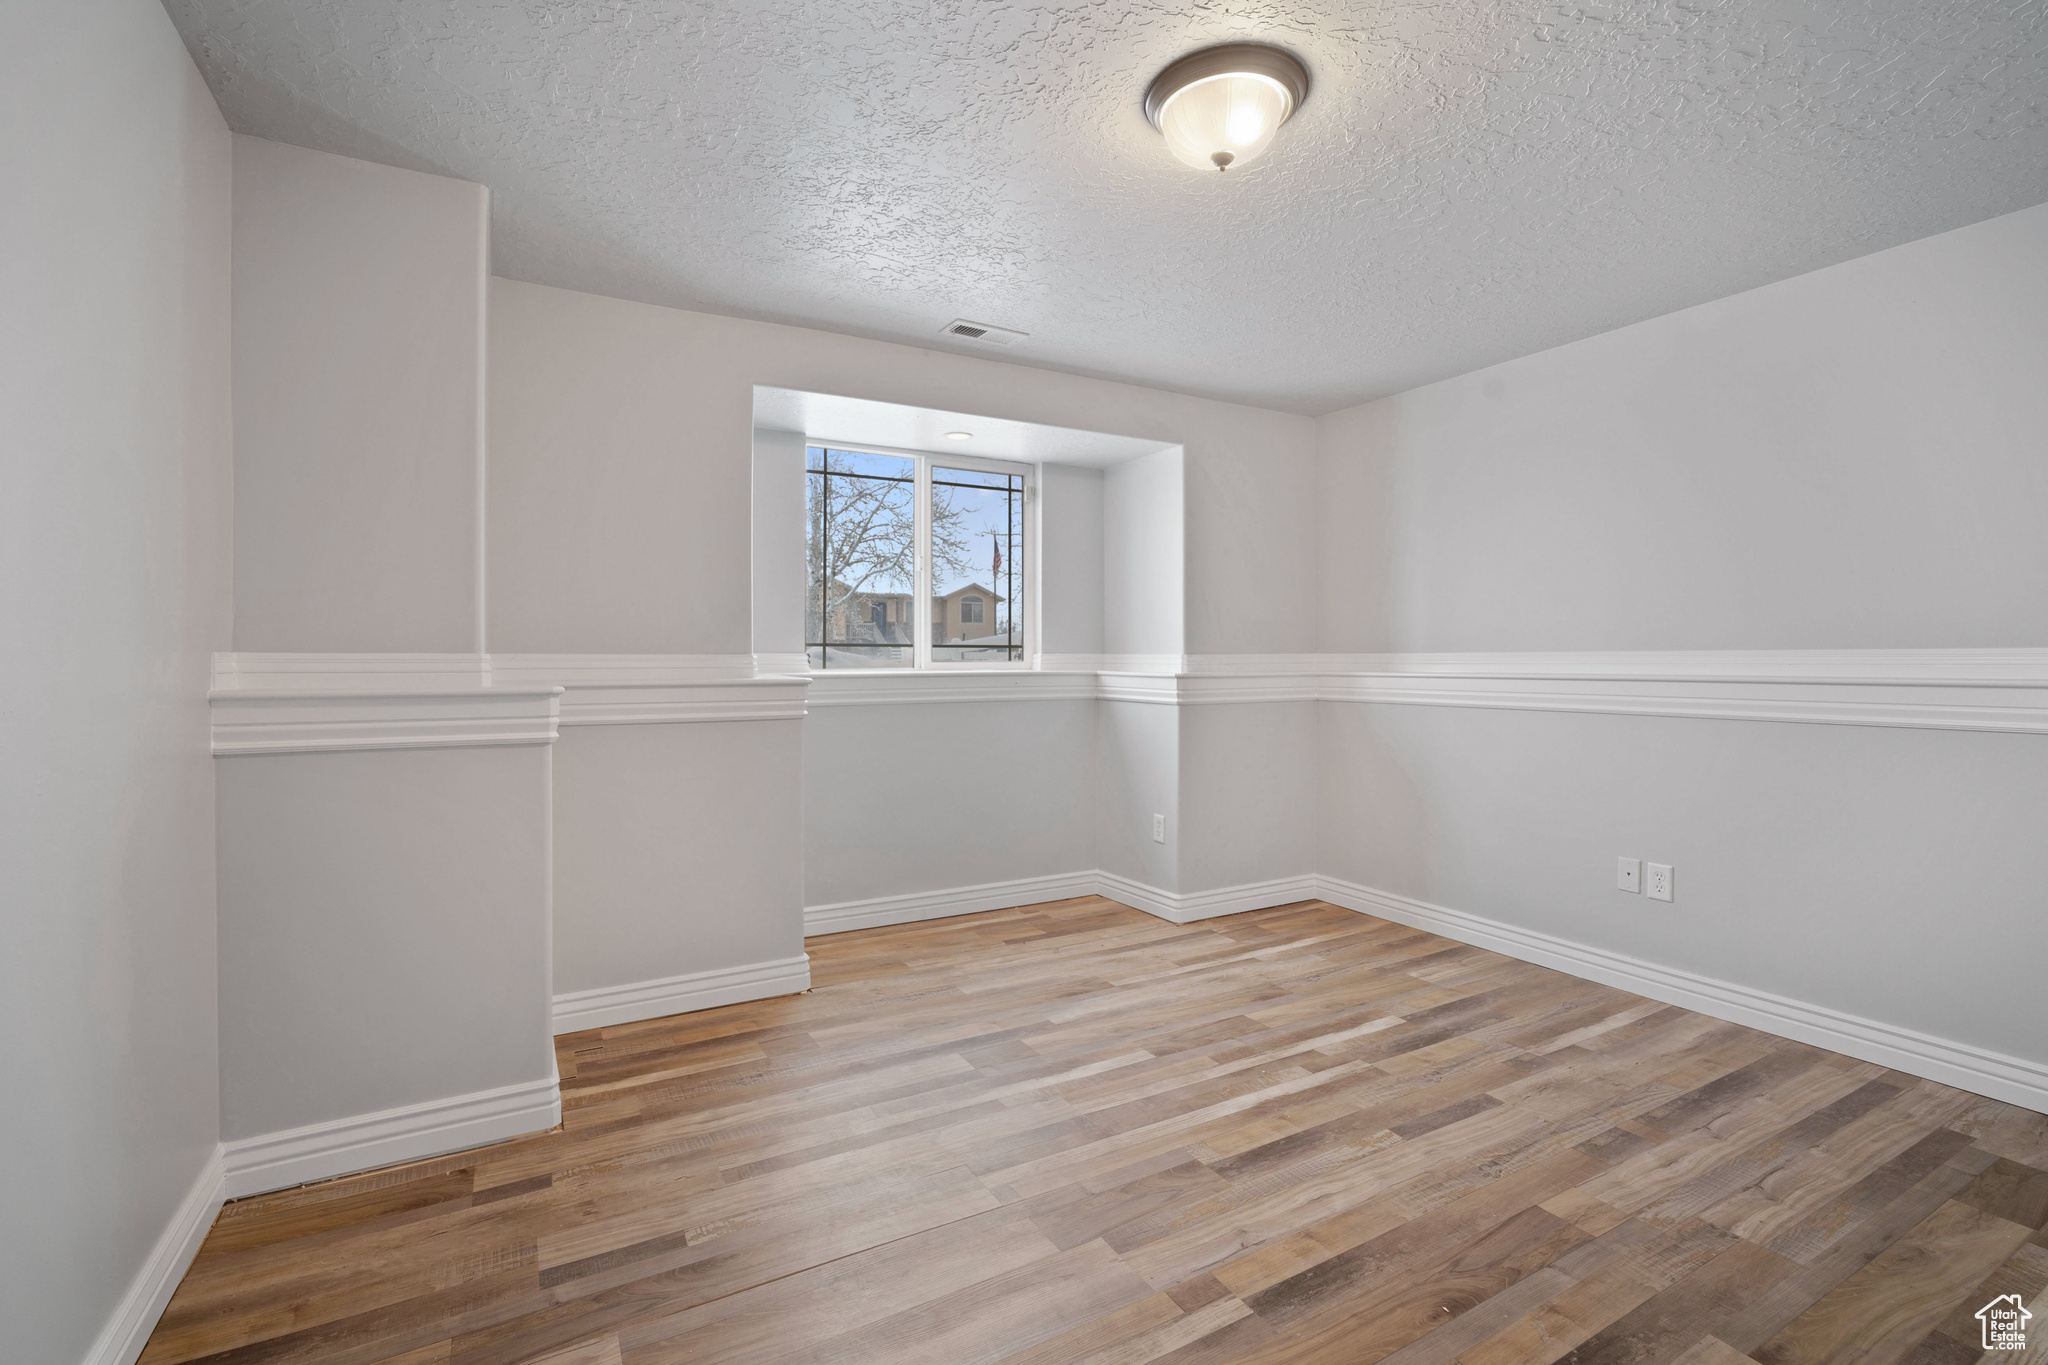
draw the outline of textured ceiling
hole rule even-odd
[[[1031,333],[1002,358],[1318,414],[2048,199],[2048,5],[2039,0],[1724,0],[1490,3],[1486,0],[1178,0],[697,0],[167,0],[232,126],[264,137],[479,181],[494,191],[494,269],[513,278],[664,304],[974,351],[935,333],[957,315]],[[1174,161],[1139,109],[1148,76],[1190,48],[1241,37],[1290,46],[1311,68],[1313,92],[1262,161],[1226,175],[1199,174]]]

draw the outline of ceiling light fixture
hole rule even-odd
[[[958,441],[964,441],[972,438],[972,433],[964,431],[952,431],[945,433],[946,439]]]
[[[1224,170],[1250,162],[1266,149],[1278,129],[1305,100],[1309,86],[1308,73],[1299,59],[1284,49],[1263,44],[1231,43],[1199,50],[1174,61],[1154,78],[1143,99],[1146,116],[1165,138],[1175,157],[1192,168]]]

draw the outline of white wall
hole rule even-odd
[[[1102,475],[1101,652],[1203,656],[1382,651],[1836,648],[2042,644],[2044,470],[2042,217],[2038,209],[1316,421],[904,347],[667,310],[502,281],[493,284],[492,630],[497,649],[739,655],[775,635],[744,588],[762,542],[751,396],[756,384],[1124,434],[1183,446]],[[1989,1007],[1935,1004],[1910,946],[1952,907],[1924,908],[1936,884],[1972,901],[1974,932],[2009,933],[2016,878],[2040,877],[2031,853],[1909,836],[1942,821],[1906,777],[1923,766],[2026,810],[2036,761],[2026,739],[1615,717],[1577,718],[1585,737],[1548,714],[1272,701],[1185,707],[1118,699],[1094,704],[1092,864],[1179,895],[1317,872],[1503,919],[1763,988],[1790,977],[1755,965],[1764,923],[1841,928],[1840,915],[1869,913],[1884,932],[1802,974],[1812,1002],[1994,1047],[2039,1048]],[[1041,815],[1065,741],[1056,703],[815,707],[804,725],[806,901],[819,905],[1064,871],[1084,844]],[[1011,863],[1018,841],[930,773],[945,750],[990,752],[1018,765],[1020,797],[999,813],[1048,843]],[[1610,903],[1613,856],[1678,861],[1682,908],[1616,931],[1584,907]],[[1803,793],[1773,829],[1803,850],[1795,859],[1728,814],[1786,789]],[[1839,861],[1859,869],[1840,883],[1794,872]],[[1150,840],[1151,814],[1168,817],[1168,843]],[[921,837],[925,861],[891,854]]]
[[[0,59],[0,241],[0,417],[8,491],[0,500],[0,631],[11,661],[0,681],[0,898],[8,928],[0,963],[0,1018],[11,1041],[4,1073],[12,1111],[0,1147],[0,1359],[63,1363],[83,1359],[179,1206],[211,1163],[217,1139],[212,772],[205,696],[209,653],[227,627],[218,592],[229,485],[229,134],[166,16],[154,0],[34,1],[9,6],[9,40]]]
[[[1182,445],[1107,473],[1048,469],[1041,507],[1063,519],[1045,540],[1046,649],[1074,653],[1307,648],[1313,631],[1312,548],[1301,527],[1313,474],[1312,423],[1302,418],[964,356],[673,310],[496,279],[491,296],[489,639],[493,653],[748,654],[800,649],[802,492],[799,443],[753,431],[755,385],[856,397]],[[788,824],[802,821],[806,904],[818,905],[1093,868],[1100,857],[1163,888],[1178,885],[1172,847],[1150,842],[1149,812],[1178,816],[1178,737],[1171,707],[1107,723],[1111,772],[1097,779],[1095,703],[1051,700],[832,707],[815,698],[804,728],[801,808],[759,820],[746,847],[785,853]],[[679,944],[712,942],[709,905],[685,907],[650,880],[687,871],[620,841],[605,856],[647,870],[638,908],[563,920],[562,961],[582,960],[567,939],[616,933],[614,975],[643,943],[665,963]],[[681,818],[688,784],[660,797],[646,828],[668,828]],[[1179,565],[1200,563],[1210,599],[1186,608]],[[683,776],[715,786],[743,757],[727,753]],[[786,524],[787,571],[778,578],[770,539]],[[1115,824],[1114,849],[1098,852],[1095,826]],[[1116,625],[1100,603],[1119,593],[1125,605]]]
[[[1099,469],[1049,463],[1038,468],[1040,542],[1039,589],[1040,634],[1039,651],[1048,654],[1099,654],[1103,652],[1105,551],[1104,530],[1104,472]]]
[[[1112,655],[1180,655],[1187,651],[1185,621],[1186,514],[1183,477],[1186,463],[1181,450],[1167,450],[1116,465],[1105,471],[1103,507],[1103,632],[1106,652]]]
[[[753,386],[770,385],[1181,443],[1186,451],[1187,650],[1205,652],[1309,648],[1313,637],[1312,547],[1301,520],[1313,479],[1313,423],[1306,418],[948,353],[652,306],[499,279],[491,284],[490,634],[492,649],[516,652],[747,653],[753,625],[744,585],[749,552]]]
[[[237,482],[235,647],[243,651],[481,652],[483,308],[488,252],[488,193],[477,185],[237,135],[234,153],[234,376]]]
[[[1320,873],[1811,1004],[2036,1061],[2048,1061],[2048,1012],[2040,1009],[2040,960],[2026,945],[2037,939],[2048,860],[2040,833],[2048,816],[2048,745],[2038,736],[1477,709],[1323,703]],[[1615,858],[1624,854],[1675,866],[1677,901],[1667,906],[1614,888]]]
[[[546,1078],[552,1074],[549,938],[549,746],[283,754],[219,759],[222,1137],[228,1141]]]
[[[1185,846],[1181,806],[1181,758],[1178,710],[1172,706],[1108,699],[1096,703],[1095,867],[1171,893],[1185,891],[1176,852]],[[1165,817],[1166,841],[1153,839],[1152,818],[1155,814]]]
[[[799,433],[759,430],[752,433],[752,649],[759,656],[782,656],[791,662],[805,654],[806,550],[806,510],[805,441]]]
[[[803,726],[803,861],[806,905],[813,906],[1088,870],[1094,866],[1088,790],[1094,727],[1093,700],[974,701],[924,704],[829,705],[814,696]],[[778,838],[787,831],[771,826],[765,833]]]
[[[1322,421],[1317,479],[1322,648],[1332,651],[1502,651],[1501,668],[1522,651],[1920,648],[2048,645],[2048,326],[2048,205],[1925,240],[1335,415]],[[1330,876],[1952,1040],[2048,1062],[2048,1021],[2028,954],[2048,879],[2048,749],[2036,735],[1322,702],[1318,870]],[[1678,901],[1666,907],[1612,889],[1618,855],[1674,864]]]
[[[563,742],[559,813],[545,747],[208,758],[207,651],[743,654],[786,644],[748,589],[760,529],[751,390],[761,383],[1181,443],[1103,475],[1048,470],[1047,650],[1073,654],[2047,645],[2048,205],[1327,417],[1322,421],[944,353],[487,280],[486,196],[481,187],[228,135],[166,19],[148,0],[73,5],[18,5],[5,73],[4,399],[22,496],[6,499],[7,637],[36,668],[9,671],[5,859],[18,941],[0,965],[14,1092],[36,1097],[36,1120],[5,1137],[7,1247],[0,1303],[8,1359],[79,1359],[224,1135],[237,1138],[545,1075],[549,995],[784,955],[799,906],[1100,867],[1175,892],[1317,871],[1988,1048],[2048,1058],[2048,1026],[2024,952],[2047,878],[2048,752],[2031,736],[1332,703],[1176,706],[1071,700],[820,707],[805,721],[586,727]],[[1663,910],[1610,889],[1616,853],[1677,863],[1681,899]],[[551,834],[564,848],[563,977],[550,982]],[[482,470],[487,293],[492,465]]]
[[[2048,206],[2039,206],[1322,418],[1316,492],[1321,649],[1375,651],[1847,648],[2048,645],[2048,466],[2041,433],[2048,430]]]
[[[803,867],[800,820],[803,720],[564,727],[555,756],[555,993],[563,994],[789,958],[802,952]]]
[[[1182,891],[1211,890],[1304,875],[1316,871],[1317,703],[1308,700],[1247,703],[1190,705],[1179,709],[1179,782],[1181,818],[1176,832]]]

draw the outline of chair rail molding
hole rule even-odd
[[[807,678],[803,675],[761,674],[752,655],[560,655],[298,654],[221,653],[213,661],[214,752],[219,755],[534,743],[556,739],[556,726],[639,724],[802,719]],[[546,715],[534,699],[559,697],[559,706]]]
[[[382,691],[291,691],[272,689],[214,691],[209,695],[213,755],[223,757],[371,750],[540,745],[556,741],[561,688],[443,689],[406,692]]]
[[[813,708],[989,701],[1093,700],[1098,694],[1096,676],[1090,673],[1016,669],[959,670],[957,669],[820,670],[810,675],[809,703]]]
[[[1318,672],[1338,674],[1387,673],[1450,677],[1617,679],[1639,678],[1663,681],[1773,682],[1823,684],[1861,683],[1914,687],[1938,684],[2048,687],[2048,648],[1960,648],[1956,649],[1912,649],[1521,652],[1334,654],[1289,657],[1309,659]],[[1227,659],[1258,656],[1216,656]]]
[[[1049,654],[1035,656],[1036,666],[1045,671],[1171,675],[1189,671],[1189,656],[1182,654]]]
[[[680,683],[750,679],[759,674],[753,654],[492,654],[487,657],[491,679],[494,684],[519,683],[546,683],[566,686]]]
[[[492,654],[490,658],[493,683],[552,684],[564,688],[560,718],[562,726],[663,724],[801,719],[805,713],[806,678],[759,674],[754,655]]]
[[[1284,692],[1284,680],[1310,680],[1316,700],[1335,703],[1389,704],[2016,733],[2048,733],[2048,648],[1996,649],[1547,652],[1441,654],[1193,655],[1182,701],[1275,699],[1248,685],[1234,692],[1214,680],[1270,679],[1272,693]]]
[[[222,652],[212,656],[213,691],[272,690],[312,692],[397,691],[434,688],[477,689],[491,684],[491,659],[485,654]]]
[[[2014,733],[2048,733],[2048,649],[2002,649],[1545,652],[1441,654],[1294,654],[1155,656],[1039,655],[1038,669],[973,672],[870,670],[812,673],[811,706],[902,704],[972,700],[1093,697],[1104,701],[1173,706],[1311,701],[1432,706]]]
[[[294,693],[303,699],[379,695],[505,695],[552,686],[564,689],[561,724],[628,724],[796,718],[811,706],[886,705],[998,700],[1098,700],[1171,706],[1316,701],[2048,734],[2048,648],[1188,655],[1040,655],[1031,669],[809,670],[799,655],[271,654],[225,653],[214,656],[215,698]]]
[[[564,726],[656,724],[785,720],[801,720],[806,713],[807,679],[766,677],[656,683],[568,684],[562,700],[560,723]]]

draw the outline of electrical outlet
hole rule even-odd
[[[1647,866],[1647,893],[1650,898],[1666,902],[1672,902],[1674,898],[1673,889],[1673,868],[1669,865],[1650,863]]]
[[[1166,823],[1164,814],[1153,814],[1152,819],[1152,837],[1155,842],[1163,844],[1166,840]]]
[[[1639,893],[1641,889],[1641,864],[1639,859],[1623,857],[1617,859],[1617,888],[1628,893]]]

